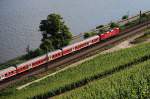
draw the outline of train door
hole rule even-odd
[[[0,81],[6,78],[5,77],[4,75],[0,75]]]
[[[32,68],[32,64],[31,62],[28,66],[29,70],[30,69]]]

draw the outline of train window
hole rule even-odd
[[[7,76],[7,73],[4,75]]]
[[[45,57],[42,61],[42,62],[46,61]]]
[[[69,48],[66,52],[68,52],[66,53],[70,52],[70,50]]]
[[[55,55],[53,55],[53,58],[55,58]]]
[[[18,68],[17,71],[20,71],[20,68]]]
[[[35,63],[32,64],[35,65]]]
[[[67,52],[70,52],[70,49],[68,49]]]
[[[46,61],[46,58],[44,58],[43,61]]]

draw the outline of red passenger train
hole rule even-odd
[[[30,69],[34,68],[46,63],[54,60],[64,56],[66,55],[82,49],[95,44],[96,43],[101,42],[99,41],[105,40],[111,37],[113,37],[119,35],[120,31],[120,29],[119,28],[115,28],[105,33],[91,37],[84,40],[71,45],[66,46],[61,49],[51,52],[49,52],[49,53],[35,58],[20,64],[16,65],[17,66],[12,66],[2,70],[0,70],[0,81],[15,75],[26,71]]]

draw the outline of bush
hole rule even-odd
[[[93,32],[88,32],[84,33],[84,37],[85,39],[90,37],[96,35],[96,32],[91,31]]]
[[[128,19],[128,15],[123,15],[125,16],[122,16],[123,21],[124,19]]]
[[[116,23],[112,22],[110,24],[110,28],[113,28],[118,27],[120,26]]]
[[[103,28],[102,28],[100,29],[99,30],[98,34],[101,34],[107,31]]]
[[[87,32],[85,33],[84,34],[84,38],[87,38],[91,36],[92,35],[88,32]]]
[[[100,25],[95,28],[98,29],[104,27],[104,25]]]
[[[33,50],[29,51],[29,53],[25,55],[25,59],[28,60],[34,58],[38,56],[40,56],[46,53],[47,52],[43,50],[38,48],[39,49],[37,49],[33,51],[31,51]]]

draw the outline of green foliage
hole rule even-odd
[[[41,31],[43,36],[41,45],[40,46],[41,49],[50,51],[51,50],[58,49],[63,47],[69,44],[72,38],[72,36],[71,32],[70,32],[68,27],[64,24],[63,18],[58,14],[53,13],[53,14],[48,15],[47,19],[46,20],[42,20],[40,24],[40,31]]]
[[[149,16],[145,13],[144,13],[140,16],[143,17],[147,17]]]
[[[122,31],[126,29],[125,26],[126,25],[120,25],[119,27]]]
[[[110,24],[110,28],[113,28],[118,27],[120,26],[116,23],[112,22]]]
[[[123,21],[124,19],[128,19],[128,15],[123,15],[125,16],[122,16]]]
[[[139,19],[132,21],[125,24],[124,23],[125,29],[126,29],[130,28],[139,24]]]
[[[84,34],[84,38],[87,38],[91,36],[92,35],[88,32],[87,32],[85,33]]]
[[[105,27],[103,26],[105,25],[100,25],[95,28],[97,29]]]
[[[101,30],[100,28],[98,34],[102,34],[102,33],[106,32],[105,28],[101,28]]]
[[[141,16],[134,20],[127,22],[129,23],[124,24],[125,29],[126,29],[130,28],[139,24],[147,21],[150,20],[150,14],[146,14],[144,13],[142,14],[141,15]]]
[[[142,57],[148,55],[150,55],[150,45],[149,43],[142,45],[134,47],[136,48],[131,48],[123,50],[116,52],[103,55],[100,55],[89,61],[87,61],[81,64],[77,67],[74,67],[67,70],[61,72],[44,80],[37,83],[33,84],[26,88],[18,91],[16,90],[11,90],[7,91],[7,96],[0,96],[1,99],[6,98],[4,99],[16,98],[14,99],[20,98],[22,99],[31,97],[35,96],[35,98],[43,97],[45,98],[49,96],[54,95],[60,92],[63,92],[75,87],[84,84],[82,83],[90,82],[91,79],[93,79],[93,77],[99,77],[99,75],[102,75],[108,72],[108,71],[115,70],[117,71],[117,69],[115,69],[125,64],[136,61]],[[1,93],[3,93],[2,91]],[[142,59],[141,60],[142,62]]]
[[[52,41],[48,39],[45,39],[40,46],[40,48],[46,51],[53,51],[54,49],[52,43]]]
[[[93,81],[95,82],[89,83],[89,84],[85,86],[72,91],[66,93],[59,96],[56,96],[55,99],[69,99],[67,98],[74,99],[98,99],[102,98],[105,99],[109,99],[111,96],[111,99],[149,99],[150,97],[150,60],[143,63],[136,65],[134,65],[132,69],[122,71],[112,75],[106,78],[98,80]]]
[[[38,48],[38,49],[32,51],[32,50],[28,52],[30,53],[26,54],[24,58],[27,60],[31,59],[32,58],[36,58],[34,57],[40,56],[46,53],[47,52],[43,50]]]
[[[96,33],[92,31],[93,32],[88,32],[84,33],[84,38],[88,38],[92,36],[96,35]]]

